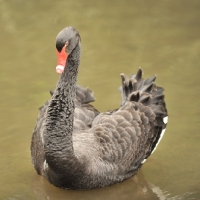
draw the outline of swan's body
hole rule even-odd
[[[92,92],[88,90],[76,85],[76,80],[80,57],[80,37],[77,31],[71,27],[67,27],[58,34],[56,42],[56,47],[59,53],[66,52],[66,67],[59,66],[58,71],[62,73],[52,97],[41,109],[33,134],[31,146],[31,153],[33,165],[38,173],[48,179],[48,181],[58,187],[72,189],[88,189],[107,186],[124,180],[136,174],[142,165],[153,151],[154,151],[162,136],[166,127],[167,112],[164,100],[163,89],[155,85],[154,81],[156,77],[154,76],[148,79],[142,79],[142,69],[138,70],[137,74],[128,78],[121,74],[122,80],[122,86],[120,89],[122,96],[121,108],[101,114],[88,103],[95,101]]]

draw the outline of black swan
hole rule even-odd
[[[142,165],[155,149],[163,136],[167,123],[167,109],[164,101],[163,88],[156,86],[155,82],[156,76],[153,76],[148,79],[142,79],[142,71],[140,68],[136,74],[128,77],[121,73],[122,85],[119,89],[121,93],[122,97],[121,107],[111,111],[100,113],[89,103],[94,101],[93,93],[88,89],[76,85],[81,49],[81,40],[79,34],[75,28],[68,27],[59,32],[56,38],[56,46],[58,57],[58,64],[56,71],[61,74],[58,82],[55,91],[51,92],[52,98],[41,107],[36,126],[33,132],[31,147],[31,152],[32,162],[38,174],[44,176],[49,182],[58,187],[68,189],[89,189],[103,187],[120,182],[136,174]]]

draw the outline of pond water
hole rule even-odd
[[[0,199],[7,200],[18,200],[37,199],[41,200],[74,199],[119,199],[127,200],[131,199],[150,200],[181,200],[200,199],[200,109],[199,105],[200,95],[200,86],[199,82],[200,72],[200,1],[194,0],[190,1],[182,0],[171,1],[163,0],[142,1],[132,0],[101,1],[95,2],[90,0],[30,1],[20,0],[16,1],[0,0],[1,43],[0,48],[0,88],[1,92],[0,105],[0,173]],[[87,191],[70,191],[57,188],[50,184],[42,177],[37,175],[31,163],[30,152],[30,144],[32,133],[38,113],[38,109],[50,96],[48,91],[55,88],[58,76],[55,72],[56,59],[55,48],[55,37],[60,30],[69,25],[76,27],[82,37],[82,54],[78,80],[78,84],[90,87],[95,93],[97,101],[93,104],[98,110],[103,111],[119,107],[120,97],[117,89],[121,82],[119,74],[123,72],[127,74],[135,73],[140,66],[143,70],[146,78],[157,73],[157,84],[165,88],[166,99],[169,115],[169,121],[166,133],[154,154],[148,160],[137,175],[119,184],[104,188]]]

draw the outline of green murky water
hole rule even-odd
[[[165,0],[139,1],[135,0],[113,1],[101,1],[97,2],[85,0],[69,1],[62,0],[58,1],[28,1],[20,0],[16,1],[0,0],[0,21],[1,27],[0,36],[1,40],[0,51],[0,137],[0,199],[7,200],[19,200],[36,199],[40,200],[75,199],[118,199],[129,200],[133,199],[146,200],[200,200],[200,110],[199,106],[200,92],[199,82],[200,72],[200,1],[195,0],[189,1],[183,0],[169,1]],[[32,132],[38,113],[38,109],[50,96],[47,91],[54,88],[58,77],[55,71],[56,60],[55,47],[55,37],[62,28],[72,25],[79,30],[82,40],[82,55],[78,83],[83,86],[89,86],[95,93],[97,100],[94,104],[101,111],[115,108],[119,105],[120,99],[117,89],[121,82],[119,76],[121,72],[128,74],[135,72],[140,66],[144,71],[146,77],[157,73],[157,83],[166,89],[165,94],[170,118],[166,133],[156,152],[152,155],[144,165],[138,175],[122,183],[105,188],[88,191],[69,191],[60,189],[51,185],[42,177],[38,176],[31,165],[30,152],[30,144]]]

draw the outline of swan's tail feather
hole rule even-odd
[[[120,92],[122,97],[122,102],[119,104],[122,106],[126,104],[126,102],[137,102],[142,104],[145,106],[150,107],[153,112],[156,116],[156,125],[149,133],[152,131],[158,133],[154,135],[154,137],[149,139],[151,146],[150,151],[148,151],[146,158],[152,153],[153,153],[161,139],[163,135],[166,128],[168,117],[166,106],[164,99],[164,95],[163,93],[164,89],[161,87],[156,86],[155,82],[156,78],[156,75],[153,76],[147,79],[143,79],[142,76],[142,69],[139,68],[138,72],[134,75],[134,74],[129,77],[131,78],[128,78],[125,74],[121,74],[122,84],[122,85],[119,89]]]
[[[120,92],[122,96],[122,101],[120,104],[121,106],[125,104],[127,100],[128,101],[132,101],[139,102],[143,104],[152,108],[157,117],[162,115],[162,117],[166,117],[167,115],[166,105],[165,105],[163,92],[164,90],[163,88],[156,86],[155,82],[154,82],[156,78],[156,75],[153,76],[147,79],[143,79],[142,76],[142,70],[140,67],[138,71],[134,76],[134,74],[129,77],[131,78],[129,78],[124,74],[120,74],[121,76],[122,81],[122,85],[119,89]]]

